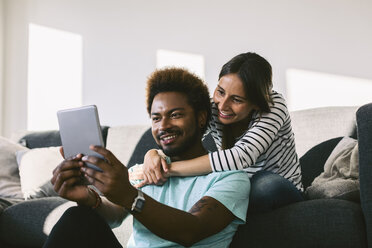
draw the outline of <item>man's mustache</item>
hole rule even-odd
[[[160,132],[159,133],[157,136],[157,139],[160,139],[161,136],[169,134],[168,135],[176,134],[174,135],[176,135],[181,133],[182,132],[178,129],[171,128],[173,129],[167,129]]]

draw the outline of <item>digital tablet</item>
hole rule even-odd
[[[65,159],[76,155],[80,153],[84,155],[89,155],[98,157],[104,159],[103,156],[89,149],[90,145],[104,146],[97,108],[95,105],[91,105],[58,111],[57,114],[59,126],[61,140],[64,151]],[[86,163],[87,166],[96,170],[103,171],[98,167],[90,163]]]

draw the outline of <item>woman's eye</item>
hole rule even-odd
[[[237,103],[242,103],[243,101],[239,99],[234,98],[233,101]]]
[[[217,90],[218,94],[220,95],[224,95],[224,91],[220,90]]]

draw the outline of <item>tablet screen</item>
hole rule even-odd
[[[80,153],[84,155],[91,155],[103,158],[103,156],[89,149],[89,146],[92,145],[104,146],[98,114],[97,107],[93,105],[86,106],[58,111],[57,113],[59,125],[62,144],[64,151],[65,159],[76,155]],[[92,164],[86,163],[88,167],[90,167],[99,171],[103,171],[96,166]]]

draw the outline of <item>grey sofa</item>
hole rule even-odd
[[[248,215],[246,224],[239,227],[230,247],[372,247],[372,179],[372,115],[372,104],[361,107],[356,113],[357,107],[332,107],[304,110],[291,112],[292,123],[295,134],[297,150],[300,158],[304,186],[308,187],[316,176],[322,172],[324,163],[333,149],[343,136],[357,136],[355,125],[357,121],[360,158],[360,194],[354,195],[347,200],[343,199],[311,199],[290,205],[265,214]],[[0,215],[0,247],[40,247],[47,236],[51,228],[63,211],[74,204],[58,197],[46,197],[14,204],[6,208]],[[129,166],[141,162],[146,151],[155,145],[147,126],[130,127],[108,127],[107,146],[118,158]],[[13,139],[22,142],[32,148],[46,145],[51,146],[59,144],[58,133],[33,133],[24,137],[24,133],[14,135]],[[115,228],[114,232],[124,246],[131,232],[131,218],[127,218],[121,226]],[[210,150],[216,149],[213,143],[209,137],[205,143],[205,147]]]

